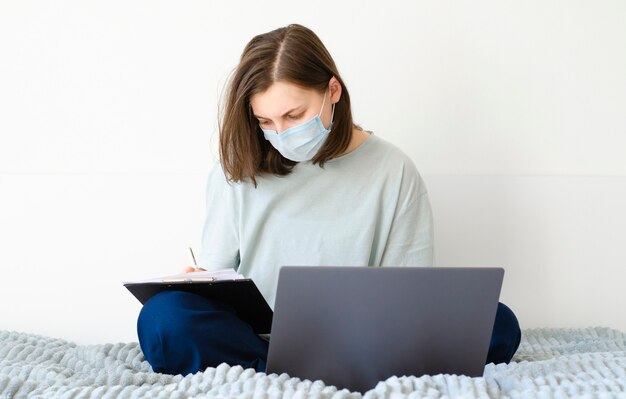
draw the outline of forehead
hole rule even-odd
[[[250,104],[254,114],[265,116],[276,116],[281,115],[284,111],[301,106],[307,106],[314,99],[316,94],[315,90],[301,87],[292,83],[281,81],[276,81],[268,89],[263,92],[254,94],[250,99]]]

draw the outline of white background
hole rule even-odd
[[[256,35],[296,21],[315,30],[333,56],[352,96],[355,121],[409,153],[427,183],[434,212],[438,266],[501,266],[507,269],[501,299],[515,311],[523,328],[605,326],[626,331],[626,246],[626,3],[619,1],[409,1],[405,2],[323,1],[308,2],[118,1],[1,1],[0,9],[0,328],[48,335],[84,343],[136,341],[136,317],[141,306],[120,282],[174,273],[190,263],[187,246],[200,250],[206,175],[217,153],[217,106],[221,91],[246,42]]]

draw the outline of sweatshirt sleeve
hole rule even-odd
[[[381,266],[411,266],[432,267],[434,263],[434,255],[433,244],[434,238],[433,217],[427,191],[424,183],[413,163],[409,161],[405,164],[398,199],[393,217],[389,235],[381,260]]]
[[[206,270],[211,271],[223,268],[231,268],[238,269],[239,263],[239,241],[237,217],[238,213],[234,187],[228,183],[219,162],[216,162],[209,173],[206,189],[206,216],[202,231],[201,248],[198,265]]]

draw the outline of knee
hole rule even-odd
[[[519,329],[519,323],[516,316],[512,310],[506,305],[500,302],[499,301],[496,316],[495,323],[512,329]]]
[[[140,341],[144,340],[148,334],[160,333],[170,327],[176,327],[181,326],[180,319],[181,314],[180,309],[179,293],[174,291],[165,291],[155,295],[144,304],[140,311],[137,322],[137,329]]]
[[[155,372],[164,372],[170,374],[186,374],[197,371],[202,367],[200,354],[195,346],[199,342],[204,342],[211,334],[204,334],[205,330],[198,330],[207,327],[202,321],[206,313],[224,309],[225,305],[220,302],[207,299],[199,295],[180,291],[164,291],[150,298],[143,306],[139,314],[137,322],[137,333],[140,346],[145,357]]]
[[[166,336],[173,337],[183,336],[187,333],[186,329],[190,324],[187,319],[195,313],[194,311],[205,311],[215,309],[221,309],[224,305],[219,302],[209,300],[196,294],[180,291],[164,291],[155,295],[144,304],[138,316],[137,325],[138,334],[140,340],[148,334],[157,334],[162,337]]]
[[[509,363],[519,346],[521,339],[521,331],[517,317],[509,307],[499,302],[494,323],[489,351],[488,362],[499,363]]]

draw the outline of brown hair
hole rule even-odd
[[[351,140],[353,125],[349,93],[339,74],[333,59],[321,41],[315,33],[302,25],[293,24],[256,36],[247,44],[227,86],[224,107],[219,120],[220,146],[220,162],[228,180],[235,182],[251,179],[256,189],[257,183],[255,177],[267,173],[284,176],[290,173],[297,162],[285,158],[265,139],[256,119],[251,112],[250,99],[254,94],[264,92],[276,81],[284,81],[324,93],[330,80],[334,76],[342,86],[341,96],[335,107],[332,130],[324,144],[312,160],[313,164],[318,164],[321,168],[326,161],[343,153],[347,148]]]

